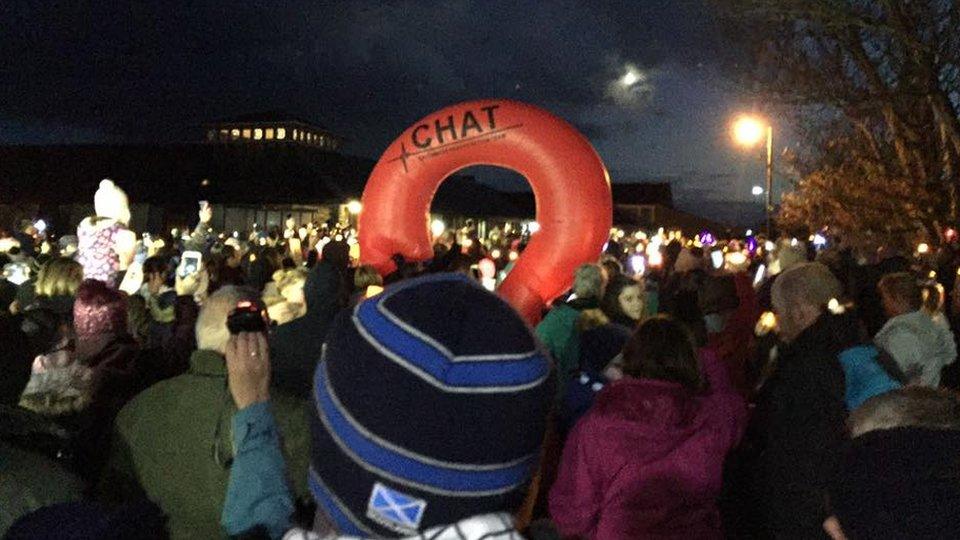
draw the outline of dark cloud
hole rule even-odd
[[[713,171],[717,154],[699,150],[717,145],[696,130],[715,121],[704,116],[723,114],[724,95],[717,90],[719,77],[712,69],[722,52],[711,26],[706,0],[632,0],[621,2],[558,0],[420,0],[392,1],[296,0],[286,1],[160,0],[81,2],[65,0],[0,2],[4,31],[0,33],[0,129],[0,142],[50,142],[54,140],[99,140],[176,139],[197,123],[246,112],[279,109],[317,121],[347,136],[351,152],[375,156],[410,123],[438,108],[458,101],[488,97],[512,98],[544,106],[576,124],[594,141],[607,164],[634,177],[693,169]],[[615,82],[632,66],[644,79],[626,89]],[[677,130],[695,130],[686,139],[704,139],[676,145]]]

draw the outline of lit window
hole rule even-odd
[[[250,139],[251,137],[251,129],[247,128],[242,130],[242,137],[246,139]]]
[[[277,127],[279,128],[276,128],[276,138],[280,140],[282,140],[286,138],[286,132],[285,128],[281,127]]]
[[[264,138],[268,140],[270,140],[274,139],[274,129],[272,128],[266,128],[264,132]]]
[[[254,140],[261,140],[263,137],[263,130],[260,128],[255,128],[253,131],[253,136]]]
[[[239,138],[241,134],[240,130],[235,128],[236,129],[232,129],[231,134],[231,135],[233,139],[237,139]]]
[[[208,130],[207,135],[207,139],[211,141],[215,140],[216,136],[216,131],[214,130]]]
[[[297,129],[294,129],[292,132],[292,139],[295,140],[299,140],[299,136],[300,134]]]
[[[221,129],[220,132],[220,139],[225,140],[229,138],[229,130],[225,129]]]

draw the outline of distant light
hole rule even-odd
[[[764,246],[766,251],[771,252],[775,250],[776,249],[776,245],[773,241],[767,240],[769,241],[766,241]]]
[[[816,233],[818,234],[813,235],[812,240],[813,244],[818,247],[822,247],[827,244],[827,240],[822,234]]]
[[[736,142],[744,146],[752,146],[758,143],[763,139],[766,126],[765,122],[758,118],[747,115],[739,116],[734,122],[733,127],[733,137]]]
[[[435,238],[441,236],[444,232],[446,228],[445,224],[442,220],[438,219],[434,219],[431,223],[430,228],[432,233]]]
[[[210,183],[209,179],[206,179],[206,178],[201,181],[201,186],[206,187],[210,185]]]
[[[930,249],[929,245],[925,243],[920,243],[917,247],[917,253],[921,255],[925,255],[925,254],[929,253]]]
[[[34,226],[40,234],[46,231],[47,226],[46,222],[42,219],[39,219],[34,222]]]
[[[343,235],[341,234],[337,234],[334,239],[337,242],[342,242],[343,240]]]
[[[827,307],[829,312],[835,315],[840,315],[844,313],[845,309],[836,298],[831,298],[828,303]]]
[[[630,264],[632,269],[635,274],[640,275],[644,274],[646,269],[646,261],[643,255],[638,254],[630,257]]]
[[[798,246],[799,242],[797,238],[792,238],[790,242],[791,246],[794,247]]]
[[[515,251],[510,251],[510,252],[508,257],[510,261],[514,261],[518,259],[519,258],[519,254]]]
[[[500,250],[498,249],[493,249],[490,254],[493,259],[498,259],[500,258],[502,254]]]
[[[352,200],[347,203],[347,209],[350,214],[355,215],[359,214],[362,209],[362,203],[357,200]]]
[[[937,275],[936,271],[931,270],[928,275],[929,279],[936,279]]]
[[[753,231],[752,229],[748,229],[745,234],[745,235],[749,237],[749,236],[753,236]]]
[[[663,263],[663,259],[662,254],[658,251],[649,254],[649,265],[653,267],[660,267]]]
[[[764,193],[764,189],[762,186],[756,185],[754,186],[753,186],[751,191],[752,195],[757,196],[761,195]]]
[[[747,256],[742,252],[738,251],[736,252],[728,253],[725,257],[727,264],[731,266],[738,267],[743,266],[747,261]]]
[[[710,232],[705,230],[699,234],[697,238],[703,246],[711,246],[717,243],[715,236]]]
[[[469,248],[473,246],[473,240],[469,238],[467,238],[462,241],[462,246],[465,248]]]
[[[625,74],[621,77],[621,82],[625,87],[629,87],[635,84],[640,81],[640,75],[634,68],[629,68]]]
[[[539,223],[535,221],[532,221],[527,224],[527,228],[530,234],[534,234],[540,231],[541,227]]]

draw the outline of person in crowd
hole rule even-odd
[[[521,507],[537,463],[554,394],[550,361],[513,308],[462,275],[440,274],[401,282],[386,293],[361,304],[355,315],[342,314],[331,329],[314,381],[312,416],[313,447],[310,486],[318,507],[311,527],[316,538],[423,538],[475,540],[486,538],[520,540],[512,514]],[[261,338],[241,334],[230,346],[227,363],[231,373],[231,391],[239,410],[235,418],[234,442],[237,449],[221,523],[230,536],[258,530],[266,537],[279,538],[291,525],[292,502],[284,478],[284,467],[271,408],[269,351]],[[457,359],[484,357],[488,362],[464,364]],[[291,532],[287,537],[306,538],[306,533]]]
[[[130,220],[130,211],[126,193],[110,180],[106,179],[101,182],[94,198],[94,202],[96,215],[83,220],[77,228],[78,244],[77,260],[83,266],[84,278],[101,280],[114,287],[118,286],[121,274],[133,260],[136,248],[136,236],[128,227]]]
[[[839,304],[829,307],[834,315],[833,322],[834,334],[841,350],[839,360],[844,371],[845,387],[845,399],[848,411],[853,411],[870,398],[900,388],[909,382],[906,376],[890,355],[877,349],[869,339],[864,322],[851,308]]]
[[[170,279],[171,270],[169,260],[161,256],[153,256],[146,259],[143,264],[144,283],[139,293],[144,300],[148,321],[146,347],[157,347],[169,339],[173,322],[175,317],[176,290],[171,286]]]
[[[596,264],[583,264],[576,270],[572,292],[572,299],[555,305],[536,327],[536,334],[551,354],[557,365],[558,388],[563,391],[579,364],[579,339],[576,324],[581,312],[586,309],[596,309],[604,296],[607,280],[602,267]]]
[[[14,319],[0,316],[0,340],[3,344],[4,354],[0,356],[0,450],[0,536],[5,537],[9,527],[21,516],[43,506],[81,499],[84,483],[62,462],[56,462],[56,456],[66,454],[70,447],[61,429],[44,417],[19,408],[17,404],[30,377],[32,356],[29,341]]]
[[[218,519],[222,508],[231,462],[237,455],[231,443],[230,419],[236,410],[227,389],[229,382],[223,356],[230,336],[225,321],[241,300],[256,300],[255,292],[227,286],[210,296],[203,305],[196,323],[197,349],[190,358],[190,368],[187,373],[155,384],[138,395],[121,410],[116,420],[114,441],[108,470],[101,486],[100,492],[112,500],[122,499],[141,492],[158,504],[170,518],[169,525],[172,538],[213,538],[219,535]],[[308,446],[303,402],[278,394],[272,400],[284,434],[284,442],[298,494],[305,493]]]
[[[31,338],[34,354],[42,354],[47,352],[69,338],[69,329],[72,323],[72,313],[75,293],[83,279],[83,271],[79,263],[67,258],[54,258],[42,266],[33,285],[35,296],[33,302],[25,306],[23,312],[25,328]]]
[[[197,224],[189,234],[187,239],[184,243],[184,250],[198,251],[204,253],[208,253],[216,235],[211,223],[213,215],[213,210],[212,206],[205,202],[201,202],[198,214],[198,220]]]
[[[844,374],[838,358],[842,346],[836,339],[827,305],[840,294],[840,283],[821,263],[801,263],[780,274],[772,288],[772,300],[779,327],[779,337],[783,343],[779,349],[775,368],[760,389],[750,428],[752,445],[756,452],[751,468],[754,473],[761,521],[769,536],[789,538],[815,538],[822,535],[821,525],[826,517],[824,503],[828,483],[835,473],[841,445],[844,440],[844,424],[846,417]]]
[[[312,376],[320,357],[327,330],[338,311],[344,307],[340,302],[341,294],[341,274],[328,260],[323,260],[310,270],[303,287],[303,295],[307,310],[303,316],[279,327],[272,333],[270,340],[272,359],[272,381],[276,387],[293,395],[306,399],[310,393]]]
[[[942,369],[956,360],[957,353],[953,334],[948,327],[936,323],[927,311],[922,310],[922,292],[915,276],[909,273],[903,272],[884,275],[878,285],[884,311],[889,319],[873,339],[878,347],[890,354],[909,378],[927,386],[939,387]]]
[[[221,247],[219,256],[220,262],[217,269],[216,276],[211,276],[211,293],[216,291],[220,287],[226,285],[243,286],[245,282],[241,265],[243,258],[243,251],[237,246],[226,244]]]
[[[760,310],[765,312],[773,310],[772,299],[772,289],[780,274],[802,263],[807,262],[806,252],[798,247],[792,246],[789,241],[780,241],[777,246],[777,250],[775,254],[771,254],[771,258],[767,271],[768,277],[760,285],[757,291],[757,296]]]
[[[304,287],[309,273],[306,269],[298,267],[290,269],[280,270],[274,273],[273,282],[276,286],[276,295],[269,299],[264,297],[271,320],[282,326],[306,314],[306,307],[304,293]]]
[[[610,383],[622,378],[622,351],[632,332],[622,325],[613,324],[598,310],[586,310],[577,325],[580,332],[580,355],[579,372],[568,382],[558,413],[558,417],[562,438],[591,407],[597,395]],[[599,313],[600,317],[588,317],[589,313]]]
[[[698,291],[698,306],[703,322],[702,328],[698,323],[697,328],[705,332],[705,345],[715,351],[728,370],[731,381],[742,395],[747,396],[752,386],[748,373],[755,354],[754,332],[755,324],[759,316],[756,299],[752,285],[745,273],[706,276]]]
[[[383,278],[373,266],[369,265],[361,265],[356,270],[354,274],[354,283],[353,292],[350,299],[349,307],[353,307],[361,301],[367,296],[370,287],[378,287],[382,288],[384,284]]]
[[[739,442],[746,420],[746,404],[730,385],[724,368],[713,354],[698,355],[692,335],[680,322],[665,316],[647,319],[628,341],[623,353],[623,378],[602,390],[589,412],[577,423],[566,442],[557,480],[550,493],[550,514],[562,536],[598,539],[640,538],[723,538],[717,504],[725,455]]]
[[[684,314],[685,309],[696,306],[697,291],[706,274],[702,250],[697,248],[689,249],[672,247],[671,251],[677,253],[674,265],[666,268],[670,271],[664,280],[660,288],[659,301],[660,310],[685,321],[699,318],[699,313]],[[678,242],[671,242],[669,246],[678,246]]]
[[[256,250],[252,250],[248,255],[249,263],[245,280],[246,284],[257,291],[263,292],[267,285],[271,283],[273,274],[282,268],[282,259],[276,248],[270,247],[262,247]]]
[[[909,387],[884,394],[868,401],[851,415],[849,423],[854,439],[843,454],[837,474],[830,485],[829,498],[832,514],[824,523],[823,528],[833,540],[868,538],[904,538],[951,539],[960,536],[960,477],[957,460],[960,455],[960,399],[956,394],[922,387]]]
[[[74,310],[75,299],[72,293],[78,290],[79,264],[65,259],[53,259],[44,269],[43,292],[53,296],[40,295],[36,304],[25,312],[22,328],[31,340],[35,356],[30,380],[24,390],[20,403],[22,407],[50,416],[70,416],[84,411],[90,404],[94,387],[93,373],[90,367],[79,362],[74,351]]]
[[[640,283],[623,275],[612,278],[607,286],[601,302],[601,307],[604,313],[612,323],[620,325],[630,330],[636,329],[645,313],[644,290]]]

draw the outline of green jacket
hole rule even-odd
[[[557,382],[557,395],[562,396],[570,379],[579,366],[579,337],[576,326],[581,311],[567,303],[563,303],[555,306],[537,326],[535,330],[537,336],[550,352],[556,364]]]
[[[130,496],[139,490],[162,508],[169,517],[171,538],[218,538],[224,536],[219,521],[227,487],[232,456],[231,420],[236,410],[227,386],[227,372],[223,357],[213,351],[195,351],[190,359],[190,367],[187,373],[158,383],[141,393],[123,408],[116,419],[114,443],[110,461],[110,471],[100,489],[107,498]],[[283,440],[284,451],[296,495],[305,495],[310,443],[305,401],[275,394],[271,399]]]

